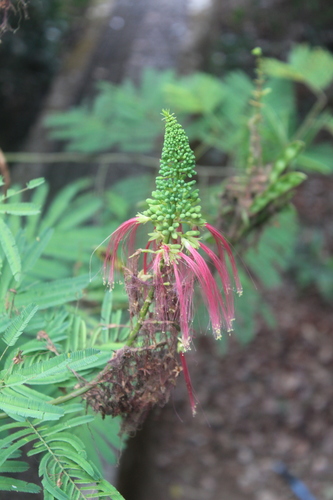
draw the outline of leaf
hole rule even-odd
[[[307,148],[305,152],[298,156],[297,161],[298,166],[307,171],[318,172],[324,174],[331,174],[333,171],[333,147],[330,143],[326,142],[321,144],[311,146]]]
[[[0,426],[0,433],[5,432],[5,431],[15,429],[19,427],[20,428],[24,427],[27,428],[28,428],[27,431],[28,433],[29,431],[30,424],[27,422],[21,423],[15,422],[11,422],[13,423],[5,424]],[[16,439],[15,436],[16,435],[10,434],[8,443],[15,439]],[[1,449],[2,445],[3,440],[0,440],[0,447]]]
[[[8,316],[7,314],[1,314],[0,317],[0,333],[4,332],[8,326],[10,324],[11,320]]]
[[[21,261],[19,252],[16,243],[15,239],[11,231],[4,221],[0,217],[0,242],[15,280],[17,283],[20,279],[21,267]]]
[[[16,385],[16,386],[9,388],[6,389],[8,395],[9,393],[14,396],[15,398],[17,394],[24,397],[29,399],[33,399],[43,401],[49,403],[51,402],[53,398],[44,393],[34,389],[25,385]]]
[[[15,345],[16,341],[23,332],[25,328],[28,324],[31,318],[34,316],[38,309],[38,306],[34,305],[35,304],[30,304],[24,309],[18,317],[14,318],[9,326],[6,330],[4,335],[2,339],[6,345],[11,346]]]
[[[41,488],[37,485],[20,480],[11,478],[4,477],[0,477],[0,490],[3,491],[19,492],[32,493],[39,493]]]
[[[49,190],[48,184],[43,184],[36,189],[32,194],[31,201],[36,205],[42,207],[44,206],[46,201]],[[41,213],[35,217],[31,217],[27,218],[25,227],[25,231],[28,239],[30,239],[37,236],[36,231],[41,217]]]
[[[27,444],[32,441],[36,439],[36,436],[30,434],[25,436],[9,446],[3,449],[1,449],[0,454],[0,465],[4,464],[6,460],[10,457],[13,457],[14,455],[19,449]],[[16,432],[14,436],[11,436],[11,439],[14,440],[16,436],[20,434],[20,432]],[[0,441],[1,447],[3,447],[3,442],[6,440],[2,440]],[[30,430],[27,431],[30,432]]]
[[[51,481],[46,472],[43,478],[42,483],[43,487],[52,495],[52,499],[63,500],[71,500],[69,496],[63,492],[61,490],[56,484]]]
[[[97,496],[99,498],[103,497],[107,495],[111,496],[112,500],[125,500],[123,496],[118,492],[114,486],[112,486],[109,482],[104,479],[102,480],[97,483],[98,489],[101,493],[92,495],[88,495],[87,498],[92,498]]]
[[[66,445],[70,445],[73,450],[86,457],[86,454],[83,448],[82,441],[74,434],[66,432],[61,432],[52,437],[49,436],[46,443],[40,441],[34,444],[34,449],[30,451],[29,456],[37,454],[47,450],[51,442],[52,444],[52,448],[55,449],[55,443],[56,441],[59,447],[60,443],[60,449]]]
[[[27,305],[32,302],[39,306],[40,309],[43,309],[58,305],[64,304],[68,302],[77,300],[82,297],[82,291],[89,281],[88,275],[78,276],[78,277],[52,281],[45,283],[39,283],[30,287],[27,291],[19,291],[15,299],[15,306],[20,307]]]
[[[92,415],[82,415],[60,423],[47,428],[40,433],[47,442],[48,436],[54,435],[60,431],[69,430],[67,429],[72,429],[78,426],[82,426],[93,421],[95,417]],[[29,457],[31,452],[28,452]]]
[[[79,349],[85,349],[87,346],[87,326],[84,320],[80,316],[76,315],[72,315],[70,328],[69,326],[67,341],[65,345],[65,350],[70,351],[75,351]]]
[[[40,213],[40,208],[32,203],[10,203],[6,204],[0,204],[0,213],[3,214],[10,214],[23,216],[34,215]]]
[[[36,418],[43,420],[58,420],[64,413],[62,409],[44,402],[17,396],[14,397],[6,395],[4,389],[0,394],[0,407],[4,412],[9,413],[13,416],[18,415],[18,416]]]
[[[317,93],[325,89],[333,81],[333,57],[328,50],[318,47],[312,48],[305,44],[301,44],[295,46],[290,53],[289,58],[289,63],[284,63],[274,59],[263,59],[263,69],[265,73],[276,77],[289,79],[303,83]]]
[[[38,178],[30,180],[26,185],[28,189],[33,189],[45,183],[45,179],[41,177],[42,178]]]
[[[7,436],[1,439],[0,443],[0,447],[2,451],[7,453],[8,445],[12,445],[16,440],[15,444],[23,440],[21,439],[23,436],[28,439],[26,443],[31,440],[29,435],[31,434],[31,430],[29,425],[24,425],[24,423],[19,422],[15,422],[15,424],[8,424],[4,426],[7,430],[17,428],[18,426],[23,428],[13,433],[7,434]],[[4,461],[11,455],[6,455],[6,457],[1,456],[1,466],[4,462]],[[15,450],[16,452],[16,447]]]
[[[112,304],[113,300],[113,294],[112,290],[110,290],[105,292],[102,305],[101,314],[101,322],[102,328],[103,342],[107,342],[109,338],[109,328],[108,326],[111,322]]]
[[[257,246],[252,246],[246,253],[244,258],[246,263],[255,274],[266,286],[271,288],[277,286],[281,283],[281,271],[285,269],[289,264],[288,262],[294,252],[298,230],[297,218],[294,210],[290,209],[286,209],[273,219],[272,223],[266,227],[261,237]]]
[[[49,384],[52,382],[57,383],[65,381],[73,376],[72,370],[78,371],[85,370],[100,364],[104,361],[105,354],[95,349],[91,348],[71,353],[63,354],[54,357],[49,360],[35,364],[26,368],[21,365],[14,369],[12,373],[6,378],[6,386],[13,386],[24,383],[35,384]]]
[[[25,462],[16,460],[7,460],[4,464],[0,466],[0,473],[16,473],[23,472],[29,469],[29,464]]]
[[[43,252],[47,246],[51,238],[53,233],[53,229],[46,229],[40,236],[36,237],[34,241],[28,250],[26,255],[24,256],[23,267],[23,272],[29,271],[33,268],[37,261],[40,262],[40,257]]]
[[[268,163],[274,161],[280,154],[282,149],[286,147],[294,133],[297,121],[296,116],[295,86],[293,82],[287,80],[276,78],[270,78],[267,82],[267,86],[271,91],[263,97],[263,104],[262,111],[263,121],[260,127],[260,132],[263,151],[264,161]]]
[[[70,184],[60,191],[55,198],[49,208],[42,222],[41,227],[43,229],[53,227],[56,222],[63,216],[64,212],[68,209],[68,205],[77,194],[84,189],[90,186],[91,182],[87,179],[82,179]]]
[[[80,196],[80,203],[76,206],[72,205],[69,212],[65,214],[63,219],[58,225],[59,229],[63,230],[67,230],[71,228],[75,227],[84,222],[92,218],[95,214],[102,206],[102,198],[92,198],[91,193],[87,196]]]
[[[225,97],[225,91],[223,83],[218,79],[210,75],[203,73],[193,73],[195,74],[182,78],[177,84],[169,84],[164,87],[164,90],[168,101],[173,109],[176,109],[181,112],[192,113],[200,113],[204,114],[213,112],[217,105],[223,101]]]

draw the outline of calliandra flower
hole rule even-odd
[[[159,174],[156,179],[156,190],[152,192],[152,197],[146,200],[148,207],[144,212],[125,222],[111,235],[107,249],[104,265],[104,274],[109,286],[113,287],[115,280],[115,261],[122,248],[126,288],[129,296],[131,317],[137,316],[137,325],[130,336],[132,343],[144,323],[155,321],[160,326],[155,328],[155,337],[159,328],[161,332],[180,336],[181,361],[193,412],[195,411],[195,404],[184,353],[191,346],[192,332],[194,289],[197,282],[208,311],[213,332],[216,338],[220,338],[222,330],[231,331],[234,318],[233,293],[234,285],[240,294],[241,288],[234,259],[229,245],[223,235],[203,218],[200,205],[199,190],[195,188],[195,158],[185,133],[173,114],[164,109],[165,135]],[[154,227],[145,248],[135,249],[135,237],[139,226],[150,224]],[[208,231],[215,243],[216,252],[201,241],[201,233]],[[216,280],[212,267],[220,279],[221,286]]]

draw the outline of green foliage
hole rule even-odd
[[[273,288],[281,285],[281,272],[286,270],[295,251],[298,233],[297,217],[295,211],[290,208],[282,212],[272,220],[270,224],[266,226],[262,234],[258,243],[252,242],[244,257],[245,264],[249,268],[250,274],[257,278],[261,284],[268,288]]]
[[[0,464],[9,464],[9,467],[4,466],[4,471],[9,468],[14,472],[22,471],[22,462],[15,463],[11,458],[19,448],[28,443],[33,443],[32,449],[28,452],[28,456],[32,456],[42,454],[39,467],[39,474],[42,479],[42,484],[44,492],[44,498],[54,499],[79,500],[97,497],[118,500],[124,499],[112,485],[103,479],[100,472],[93,462],[89,460],[85,451],[85,445],[81,439],[73,433],[73,429],[86,425],[93,421],[94,417],[90,415],[83,415],[69,419],[66,414],[57,424],[46,425],[35,420],[3,425],[0,430],[2,434],[10,430],[9,434],[1,440]],[[1,478],[0,489],[11,491],[16,491],[37,493],[40,488],[36,485],[13,479],[11,483],[5,478]],[[73,411],[78,412],[77,405],[67,408],[69,414]]]
[[[34,304],[30,304],[24,309],[23,309],[22,313],[17,316],[11,320],[9,325],[6,330],[2,338],[2,340],[6,345],[10,346],[14,346],[19,337],[27,326],[29,322],[38,310],[38,306]]]
[[[264,62],[264,70],[266,73],[279,78],[284,78],[305,84],[315,92],[321,92],[330,85],[333,79],[333,56],[325,49],[318,47],[312,48],[305,44],[295,46],[289,54],[288,63],[284,63],[276,60],[267,58]]]
[[[169,106],[179,114],[197,114],[187,128],[189,139],[199,141],[205,146],[203,150],[213,147],[231,156],[236,163],[244,162],[247,155],[248,146],[247,142],[249,113],[250,107],[248,103],[253,89],[253,83],[247,75],[240,71],[230,72],[223,80],[202,74],[198,74],[180,79],[176,84],[167,86],[165,90]],[[190,106],[200,99],[202,94],[206,94],[205,100],[202,101],[200,110],[197,104]],[[207,87],[203,86],[197,87],[205,82],[209,83]],[[177,98],[177,92],[184,98]]]
[[[266,223],[259,236],[254,232],[248,237],[247,248],[238,260],[238,268],[243,290],[242,297],[235,297],[235,304],[236,320],[234,324],[234,334],[241,344],[246,344],[252,340],[256,332],[257,320],[260,315],[271,327],[276,326],[277,317],[265,298],[265,291],[279,287],[282,283],[283,274],[287,272],[291,264],[295,259],[299,234],[299,228],[297,214],[294,208],[290,206],[273,217],[270,223]],[[220,347],[225,351],[227,347],[227,338],[223,337]]]
[[[222,79],[200,73],[177,78],[169,71],[160,73],[148,68],[143,74],[140,86],[136,87],[127,80],[122,86],[116,86],[103,82],[99,83],[97,97],[90,105],[85,104],[69,111],[51,115],[46,121],[51,137],[66,140],[68,150],[89,153],[105,150],[116,146],[125,151],[138,152],[151,151],[162,130],[157,110],[167,106],[181,116],[192,118],[186,129],[191,141],[200,142],[196,152],[199,156],[207,150],[213,148],[227,155],[227,164],[237,168],[245,168],[247,164],[251,131],[249,125],[253,112],[251,101],[255,91],[255,85],[243,71],[232,71]],[[332,163],[327,153],[331,146],[327,143],[311,146],[320,129],[333,130],[331,114],[322,111],[325,104],[324,90],[333,80],[333,58],[329,52],[320,48],[311,48],[306,45],[296,45],[290,53],[288,64],[274,59],[262,59],[262,69],[266,77],[262,100],[261,122],[258,131],[262,139],[262,158],[265,163],[274,162],[289,145],[300,139],[304,142],[304,152],[299,156],[292,167],[325,172],[333,170]],[[318,100],[303,122],[298,123],[298,113],[294,87],[297,82],[304,83]]]
[[[6,208],[0,215],[1,232],[0,333],[2,348],[0,355],[0,409],[4,412],[0,416],[4,423],[0,428],[0,473],[15,474],[27,469],[28,465],[19,459],[22,447],[30,444],[28,455],[41,455],[39,471],[45,499],[68,499],[109,498],[121,500],[122,496],[102,476],[99,453],[96,449],[96,441],[103,449],[104,459],[114,464],[116,458],[115,451],[122,445],[118,437],[120,421],[116,419],[112,424],[86,412],[82,404],[71,401],[87,391],[85,384],[93,382],[117,349],[123,347],[129,332],[121,311],[112,310],[113,293],[106,292],[100,317],[70,306],[70,302],[78,302],[89,282],[88,274],[71,275],[79,257],[84,253],[84,269],[87,274],[92,240],[100,241],[101,229],[87,224],[97,215],[104,202],[99,198],[95,203],[82,191],[91,186],[85,179],[67,187],[55,198],[46,211],[43,209],[48,189],[40,178],[29,183],[24,190],[13,188],[2,199]],[[15,478],[0,476],[0,490],[38,493],[41,487]],[[71,242],[72,255],[68,258],[54,249],[56,237],[69,239],[75,231],[81,237],[78,243]],[[35,189],[31,202],[21,202],[20,195],[25,189]],[[112,210],[102,215],[112,219]],[[50,267],[40,265],[44,261],[49,261]],[[110,222],[110,232],[117,221]],[[60,270],[64,277],[56,279]],[[84,381],[75,390],[78,380]],[[131,205],[128,201],[123,212]],[[100,298],[104,295],[100,285]],[[106,198],[113,197],[110,191]],[[38,207],[32,212],[31,206]]]
[[[159,73],[151,69],[147,69],[143,74],[140,88],[135,87],[131,81],[127,80],[120,87],[107,82],[99,82],[98,87],[98,95],[91,105],[85,104],[67,112],[54,114],[46,119],[46,125],[51,128],[51,137],[55,139],[69,140],[67,150],[72,151],[79,151],[89,153],[99,152],[118,145],[124,151],[144,152],[152,149],[156,136],[162,132],[162,128],[159,115],[156,111],[166,106],[162,91],[164,86],[175,79],[174,73],[170,71]]]
[[[302,289],[315,288],[327,302],[331,302],[333,295],[333,258],[327,248],[322,230],[318,228],[302,228],[297,249],[297,257],[291,261],[291,269],[292,275]]]

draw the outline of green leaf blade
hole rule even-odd
[[[21,267],[21,260],[17,245],[13,234],[10,229],[4,221],[0,217],[0,242],[15,280],[17,283],[20,279]]]
[[[40,488],[38,485],[20,480],[12,478],[2,477],[0,477],[0,490],[3,491],[19,492],[30,493],[34,493],[36,494],[40,492]]]
[[[10,203],[6,204],[0,204],[0,213],[3,214],[11,214],[20,216],[24,216],[35,215],[40,213],[40,208],[34,204],[32,203]]]
[[[12,417],[17,416],[27,418],[29,417],[44,420],[58,420],[64,413],[61,408],[44,402],[17,396],[9,396],[3,392],[0,395],[0,407],[4,412],[9,413]]]
[[[10,325],[5,332],[4,336],[1,338],[6,345],[10,346],[14,346],[19,337],[23,332],[25,328],[28,324],[37,311],[39,307],[34,304],[29,304],[22,312],[19,316],[13,319]]]

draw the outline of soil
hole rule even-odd
[[[286,277],[284,287],[268,294],[278,319],[278,329],[270,329],[263,323],[258,325],[258,334],[248,346],[239,346],[231,335],[227,356],[221,356],[214,340],[208,337],[197,338],[196,351],[187,355],[198,404],[197,417],[192,417],[184,382],[180,380],[169,405],[152,413],[143,428],[131,441],[122,459],[119,487],[127,500],[278,500],[295,498],[288,484],[273,470],[279,463],[285,464],[290,472],[302,480],[317,499],[328,500],[333,499],[333,308],[319,294],[314,287],[301,291],[290,277]],[[319,225],[324,229],[329,248],[332,241],[332,200],[330,195],[333,178],[317,176],[310,179],[298,193],[295,200],[304,224]]]

